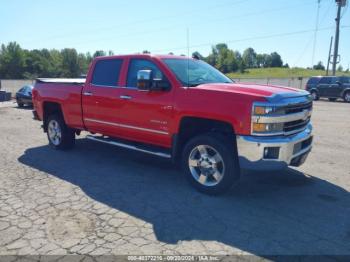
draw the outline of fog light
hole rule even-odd
[[[277,159],[279,158],[279,154],[280,148],[278,147],[265,147],[264,150],[264,159]]]

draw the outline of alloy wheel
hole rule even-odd
[[[205,186],[215,186],[220,183],[224,176],[225,170],[225,166],[224,161],[222,157],[219,152],[212,147],[207,145],[197,145],[191,152],[189,156],[188,162],[189,168],[194,179],[199,183]]]
[[[62,137],[62,132],[59,123],[55,120],[51,120],[48,125],[48,133],[50,140],[53,145],[57,146],[61,143]]]

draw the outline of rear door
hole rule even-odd
[[[340,81],[339,77],[331,77],[331,79],[330,83],[327,88],[326,86],[325,93],[326,91],[326,96],[331,97],[339,97],[341,93],[342,87],[342,85]]]
[[[111,136],[119,136],[120,127],[116,123],[120,122],[120,113],[122,105],[121,101],[119,98],[119,81],[124,61],[124,59],[116,58],[105,58],[96,61],[92,69],[92,74],[90,75],[82,94],[83,114],[83,118],[85,126],[89,131]]]
[[[323,77],[319,82],[317,86],[317,88],[319,92],[319,96],[329,96],[329,92],[331,87],[332,81],[332,77]]]

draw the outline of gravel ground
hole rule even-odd
[[[32,120],[30,109],[19,109],[12,103],[0,103],[0,255],[28,254],[35,255],[53,254],[57,255],[76,254],[89,254],[93,255],[110,254],[252,254],[261,256],[276,255],[350,255],[350,103],[320,101],[315,103],[313,118],[315,139],[314,148],[307,161],[301,168],[276,172],[254,173],[244,172],[240,186],[221,197],[209,197],[198,193],[188,185],[184,177],[168,161],[88,141],[82,137],[74,150],[67,152],[55,151],[48,147],[46,137],[40,128],[41,123]]]

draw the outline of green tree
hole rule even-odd
[[[70,48],[66,48],[61,51],[62,59],[62,77],[70,77],[74,78],[75,77],[79,77],[82,72],[81,71],[79,64],[78,54],[76,50]]]
[[[242,58],[245,64],[248,68],[253,68],[257,67],[258,63],[257,62],[257,55],[254,49],[250,47],[244,51]]]
[[[283,66],[283,62],[280,55],[276,52],[272,52],[274,53],[271,53],[271,67],[281,67]]]
[[[102,50],[99,50],[95,52],[93,56],[93,58],[99,57],[102,56],[106,56],[106,52]]]
[[[320,61],[315,65],[314,64],[313,69],[316,70],[325,70],[325,67],[321,61]]]
[[[10,42],[6,47],[3,43],[1,46],[0,55],[0,78],[7,79],[19,79],[23,78],[25,63],[25,53],[19,45],[15,42]]]
[[[264,67],[264,55],[262,54],[257,54],[256,59],[257,63],[257,67],[259,68]]]

